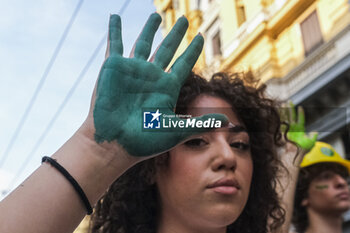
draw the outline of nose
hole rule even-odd
[[[236,169],[237,163],[237,159],[235,153],[232,149],[229,143],[225,140],[221,140],[220,142],[216,143],[216,145],[213,149],[213,161],[211,165],[213,171],[226,170],[230,170],[234,171]]]
[[[346,187],[347,186],[347,182],[341,175],[337,174],[334,177],[335,187],[339,189],[342,189]]]

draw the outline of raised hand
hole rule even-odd
[[[294,104],[290,101],[290,108],[289,106],[287,115],[290,126],[289,130],[287,134],[288,139],[294,142],[299,145],[302,149],[306,150],[310,150],[314,145],[317,139],[318,134],[316,133],[305,134],[305,116],[303,108],[299,106],[297,111],[298,115],[296,113]]]
[[[132,156],[148,156],[158,154],[168,150],[195,133],[193,131],[177,129],[171,132],[147,131],[143,130],[142,109],[147,108],[157,109],[162,108],[163,114],[173,114],[180,89],[191,71],[202,50],[204,40],[201,35],[197,35],[185,51],[175,62],[168,73],[164,71],[170,62],[188,27],[188,23],[186,17],[181,17],[168,35],[163,41],[150,61],[146,61],[150,55],[154,35],[160,24],[162,18],[154,12],[149,18],[134,46],[130,58],[122,57],[123,47],[121,33],[121,18],[117,15],[111,15],[109,26],[109,39],[107,51],[107,57],[101,69],[94,97],[92,102],[95,133],[95,139],[98,143],[116,141]],[[203,120],[214,118],[223,122],[227,119],[224,115],[215,114],[198,117]]]

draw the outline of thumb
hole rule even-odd
[[[315,141],[317,140],[318,134],[317,132],[311,132],[309,135],[310,138]]]
[[[312,149],[317,139],[318,134],[316,133],[310,133],[310,134],[306,136],[306,134],[303,139],[304,140],[299,140],[301,141],[297,144],[300,144],[301,148],[308,151]]]
[[[317,140],[318,136],[318,133],[316,132],[312,132],[308,135],[310,139],[313,143],[312,147],[310,149],[312,148]]]

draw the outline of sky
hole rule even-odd
[[[44,140],[41,140],[38,148],[32,155],[31,152],[76,80],[101,40],[107,31],[109,14],[117,14],[125,0],[84,0],[82,5],[52,68],[29,114],[25,123],[5,161],[0,168],[0,200],[9,190],[14,188],[40,166],[42,157],[51,155],[72,136],[86,118],[94,85],[104,58],[106,43],[105,43],[79,84]],[[42,0],[27,1],[23,0],[0,0],[0,123],[0,162],[3,157],[17,126],[24,113],[64,31],[79,1],[75,0],[46,1]],[[152,0],[129,0],[130,2],[122,15],[122,24],[124,48],[124,56],[128,56],[133,44],[149,15],[156,11]],[[156,36],[153,48],[157,47],[162,38],[160,29]],[[23,165],[26,158],[30,158],[28,163]]]

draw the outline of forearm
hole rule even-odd
[[[75,190],[65,177],[49,164],[44,163],[12,193],[0,203],[0,232],[5,233],[21,232],[32,233],[44,233],[72,232],[80,222],[86,213],[86,209]],[[123,173],[132,164],[129,159],[124,159],[123,155],[116,156],[115,152],[124,153],[121,149],[117,150],[110,150],[105,147],[102,147],[86,136],[86,132],[82,128],[69,140],[52,156],[59,163],[73,176],[83,189],[92,205],[97,201],[113,181]],[[116,143],[110,147],[117,147]]]
[[[123,47],[121,37],[121,21],[119,16],[111,15],[110,19],[107,52],[107,58],[102,67],[92,98],[90,111],[87,119],[83,125],[73,137],[52,156],[62,166],[74,177],[86,194],[92,206],[112,183],[116,179],[127,169],[137,162],[150,158],[168,150],[195,133],[191,131],[185,132],[179,127],[176,132],[167,132],[163,134],[143,131],[141,125],[142,120],[140,112],[145,103],[151,103],[150,107],[169,106],[165,112],[173,113],[171,106],[175,106],[180,88],[187,78],[200,54],[203,46],[204,40],[201,35],[197,35],[185,51],[172,66],[171,72],[163,71],[169,64],[188,27],[187,18],[181,17],[159,48],[154,56],[154,62],[148,62],[153,39],[156,31],[161,21],[161,16],[154,12],[150,17],[135,45],[130,59],[122,57]],[[20,232],[33,233],[44,233],[72,232],[86,213],[85,207],[72,186],[62,174],[49,164],[43,164],[19,187],[0,203],[0,233]],[[99,141],[107,140],[113,142],[97,144],[94,139],[95,131]],[[227,117],[214,115],[223,122],[227,121]],[[204,119],[209,119],[211,114],[200,117]],[[116,141],[123,145],[126,150],[119,146]],[[176,87],[168,89],[169,85]]]
[[[288,233],[291,223],[293,212],[294,199],[297,182],[298,177],[300,168],[299,166],[305,153],[302,149],[297,150],[297,149],[294,145],[289,143],[286,147],[285,153],[281,155],[283,158],[282,162],[288,171],[288,174],[285,174],[282,178],[281,183],[283,187],[279,187],[280,191],[278,192],[282,194],[281,200],[282,198],[282,205],[286,212],[285,221],[282,227],[282,232]]]

